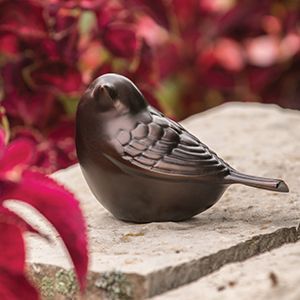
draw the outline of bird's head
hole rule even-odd
[[[96,78],[90,86],[83,97],[83,100],[89,103],[93,108],[95,110],[100,113],[102,112],[104,113],[110,111],[116,112],[117,114],[136,113],[138,112],[147,106],[147,103],[138,88],[134,84],[134,83],[125,77],[117,74],[109,73]]]

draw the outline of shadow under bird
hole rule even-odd
[[[78,158],[85,178],[90,188],[98,200],[117,218],[125,221],[140,222],[167,221],[178,221],[185,220],[211,207],[219,199],[230,184],[238,183],[253,187],[282,192],[288,192],[288,187],[283,180],[263,178],[243,174],[237,171],[220,158],[216,154],[179,124],[173,121],[151,106],[147,102],[139,90],[130,80],[123,76],[115,74],[106,74],[99,77],[92,83],[84,94],[78,106],[76,125],[76,143]]]

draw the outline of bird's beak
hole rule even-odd
[[[108,87],[105,85],[101,85],[99,88],[101,93],[106,95],[106,96],[111,98],[110,93],[109,95]]]
[[[106,94],[113,100],[115,100],[117,98],[117,94],[115,88],[112,86],[108,84],[104,84],[100,86],[101,91]]]
[[[109,109],[113,107],[114,107],[114,102],[109,91],[109,88],[104,84],[96,86],[92,92],[92,98],[99,104],[103,111],[104,110]]]
[[[111,97],[109,93],[108,89],[106,85],[100,85],[96,87],[93,92],[93,97],[97,99],[100,97],[107,96],[105,97],[111,98]]]

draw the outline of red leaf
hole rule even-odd
[[[70,0],[66,1],[58,0],[51,0],[51,5],[61,7],[73,9],[74,8],[80,8],[90,10],[94,10],[98,8],[106,2],[108,0]]]
[[[274,66],[266,68],[252,67],[248,68],[247,76],[249,84],[249,86],[254,93],[257,94],[261,94],[265,90],[273,91],[275,87],[271,88],[270,87],[274,79],[278,77],[280,73],[280,69],[279,69],[275,66]]]
[[[37,171],[37,170],[45,174],[49,174],[61,168],[65,168],[77,162],[74,139],[74,122],[71,120],[60,120],[55,128],[52,129],[47,136],[42,135],[40,132],[31,128],[18,127],[13,132],[13,137],[16,139],[20,138],[25,139],[31,142],[35,145],[36,154],[32,163],[31,169]]]
[[[1,1],[0,6],[0,31],[13,33],[23,38],[28,39],[34,39],[44,37],[46,34],[46,26],[45,21],[43,15],[43,10],[42,6],[38,5],[37,1],[33,1],[29,0],[20,2],[18,1]]]
[[[38,300],[39,298],[38,292],[35,289],[29,282],[26,277],[22,274],[12,274],[4,272],[3,272],[0,267],[0,299],[3,300]]]
[[[151,85],[155,84],[158,80],[158,68],[156,64],[156,61],[153,49],[145,42],[147,41],[143,41],[140,51],[140,57],[139,64],[137,68],[132,76],[134,79],[134,81],[140,81],[144,84]]]
[[[9,117],[14,117],[18,123],[22,122],[26,125],[32,126],[33,125],[39,127],[44,127],[51,116],[52,111],[55,103],[54,101],[54,97],[51,93],[43,92],[36,92],[31,94],[25,91],[22,94],[22,91],[17,89],[11,93],[7,93],[2,103],[6,110]]]
[[[4,98],[1,103],[6,110],[8,117],[13,117],[18,124],[23,123],[27,125],[34,125],[42,128],[52,116],[52,113],[54,109],[55,101],[52,91],[45,91],[45,89],[35,90],[29,86],[23,75],[26,68],[30,67],[31,61],[24,60],[16,63],[8,63],[2,68],[1,72],[4,79]]]
[[[0,153],[0,162],[1,166],[0,171],[0,180],[19,181],[24,170],[32,162],[34,153],[33,143],[32,143],[27,140],[23,139],[19,139],[9,144],[2,155]]]
[[[124,13],[124,8],[118,2],[106,1],[105,2],[103,6],[100,10],[96,11],[97,20],[98,30],[101,31],[111,23],[119,20],[123,20],[124,18],[122,15],[123,11]]]
[[[172,1],[174,12],[175,12],[178,19],[184,27],[187,27],[190,23],[197,22],[197,16],[199,12],[199,2],[201,2],[201,0],[200,1],[190,0],[180,1],[182,0],[174,0]]]
[[[4,153],[5,147],[5,132],[1,127],[0,129],[0,156],[1,158],[3,151]]]
[[[78,61],[79,57],[78,47],[79,37],[79,18],[80,14],[74,14],[74,9],[70,9],[66,7],[67,3],[65,1],[61,1],[56,5],[47,5],[45,9],[48,9],[49,17],[53,22],[51,28],[51,36],[48,41],[45,38],[44,47],[43,47],[46,51],[45,55],[49,49],[52,54],[52,58],[56,54],[61,61],[67,62],[71,65]]]
[[[33,71],[32,70],[31,76],[34,82],[37,86],[42,87],[48,88],[51,90],[55,89],[59,92],[69,93],[76,92],[80,91],[82,87],[82,82],[81,75],[77,68],[63,63],[63,62],[58,61],[56,62],[52,62],[46,63],[40,66]]]
[[[11,273],[17,273],[21,274],[24,270],[25,262],[25,249],[24,242],[22,236],[21,230],[14,224],[3,222],[3,218],[0,213],[0,233],[1,231],[0,238],[0,270],[2,271],[4,270]]]
[[[137,49],[137,41],[135,31],[130,27],[125,24],[116,24],[116,23],[108,26],[105,30],[103,34],[103,43],[114,55],[126,58],[130,58],[133,57]]]
[[[15,300],[22,299],[31,300],[35,300],[39,299],[38,293],[26,278],[24,274],[25,264],[25,250],[24,241],[22,235],[23,231],[29,231],[35,233],[39,233],[38,231],[16,214],[0,204],[0,290],[0,299]],[[21,169],[28,161],[29,153],[31,149],[23,140],[10,144],[6,149],[4,145],[4,131],[0,129],[0,147],[1,173],[5,173],[5,171],[10,171],[10,168],[14,169],[20,165]],[[15,186],[15,184],[1,181],[0,182],[1,193],[6,185]]]
[[[94,72],[92,76],[92,78],[95,78],[106,73],[109,73],[114,71],[113,67],[111,63],[104,63],[100,65],[99,68],[97,68]]]
[[[7,33],[4,33],[0,34],[0,52],[1,52],[8,55],[14,55],[18,53],[19,51],[19,46],[17,37],[15,35]]]
[[[73,120],[61,120],[59,124],[49,133],[48,138],[51,142],[53,146],[53,148],[56,153],[56,167],[57,169],[61,168],[65,168],[75,163],[77,160],[74,138],[75,130],[74,125],[75,125]]]
[[[231,90],[234,85],[234,77],[230,73],[219,70],[209,69],[206,73],[204,78],[202,78],[203,84],[210,87],[211,88],[215,88],[221,90]]]
[[[20,226],[21,223],[29,229],[33,228],[22,220],[22,219],[11,212],[8,209],[2,208],[0,212],[0,265],[0,300],[17,300],[21,299],[28,300],[35,300],[39,299],[38,293],[24,275],[25,259],[25,247]],[[6,215],[1,214],[6,210]]]
[[[158,59],[157,57],[159,67],[160,69],[160,76],[163,80],[164,79],[169,76],[171,76],[177,72],[180,72],[180,68],[182,65],[182,59],[180,56],[180,50],[179,50],[177,45],[173,43],[169,43],[158,49],[157,53]]]
[[[125,1],[124,2],[127,7],[129,2],[130,7],[132,8],[136,7],[141,8],[147,13],[151,15],[158,23],[167,28],[171,27],[170,26],[169,18],[168,13],[169,15],[169,7],[167,7],[166,2],[168,1],[156,0],[129,0]]]
[[[215,46],[214,52],[216,59],[217,59],[221,66],[230,71],[236,72],[241,71],[244,66],[244,62],[243,51],[242,47],[237,42],[232,39],[226,38],[219,38]]]
[[[57,230],[65,244],[72,259],[81,287],[82,289],[85,284],[85,277],[87,272],[88,260],[87,249],[86,228],[83,216],[79,207],[79,203],[75,199],[73,195],[53,180],[41,174],[28,171],[23,173],[23,178],[17,185],[9,186],[5,185],[0,196],[0,203],[7,199],[14,199],[23,201],[31,205],[49,220]]]
[[[255,31],[258,35],[261,31],[261,21],[263,16],[269,13],[272,1],[268,0],[253,0],[249,1],[247,0],[243,0],[237,2],[234,6],[225,13],[220,15],[215,22],[219,34],[224,34],[235,33],[239,36],[243,36],[255,33]]]

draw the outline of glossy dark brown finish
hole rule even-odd
[[[106,74],[98,78],[92,83],[83,96],[77,109],[77,123],[76,142],[78,158],[84,175],[92,191],[100,202],[116,217],[122,220],[136,222],[167,221],[179,221],[187,219],[211,207],[222,195],[228,186],[233,183],[240,183],[250,186],[281,192],[288,192],[288,187],[282,180],[261,178],[242,174],[236,171],[179,124],[169,119],[148,104],[138,89],[131,81],[124,77],[116,74]]]

